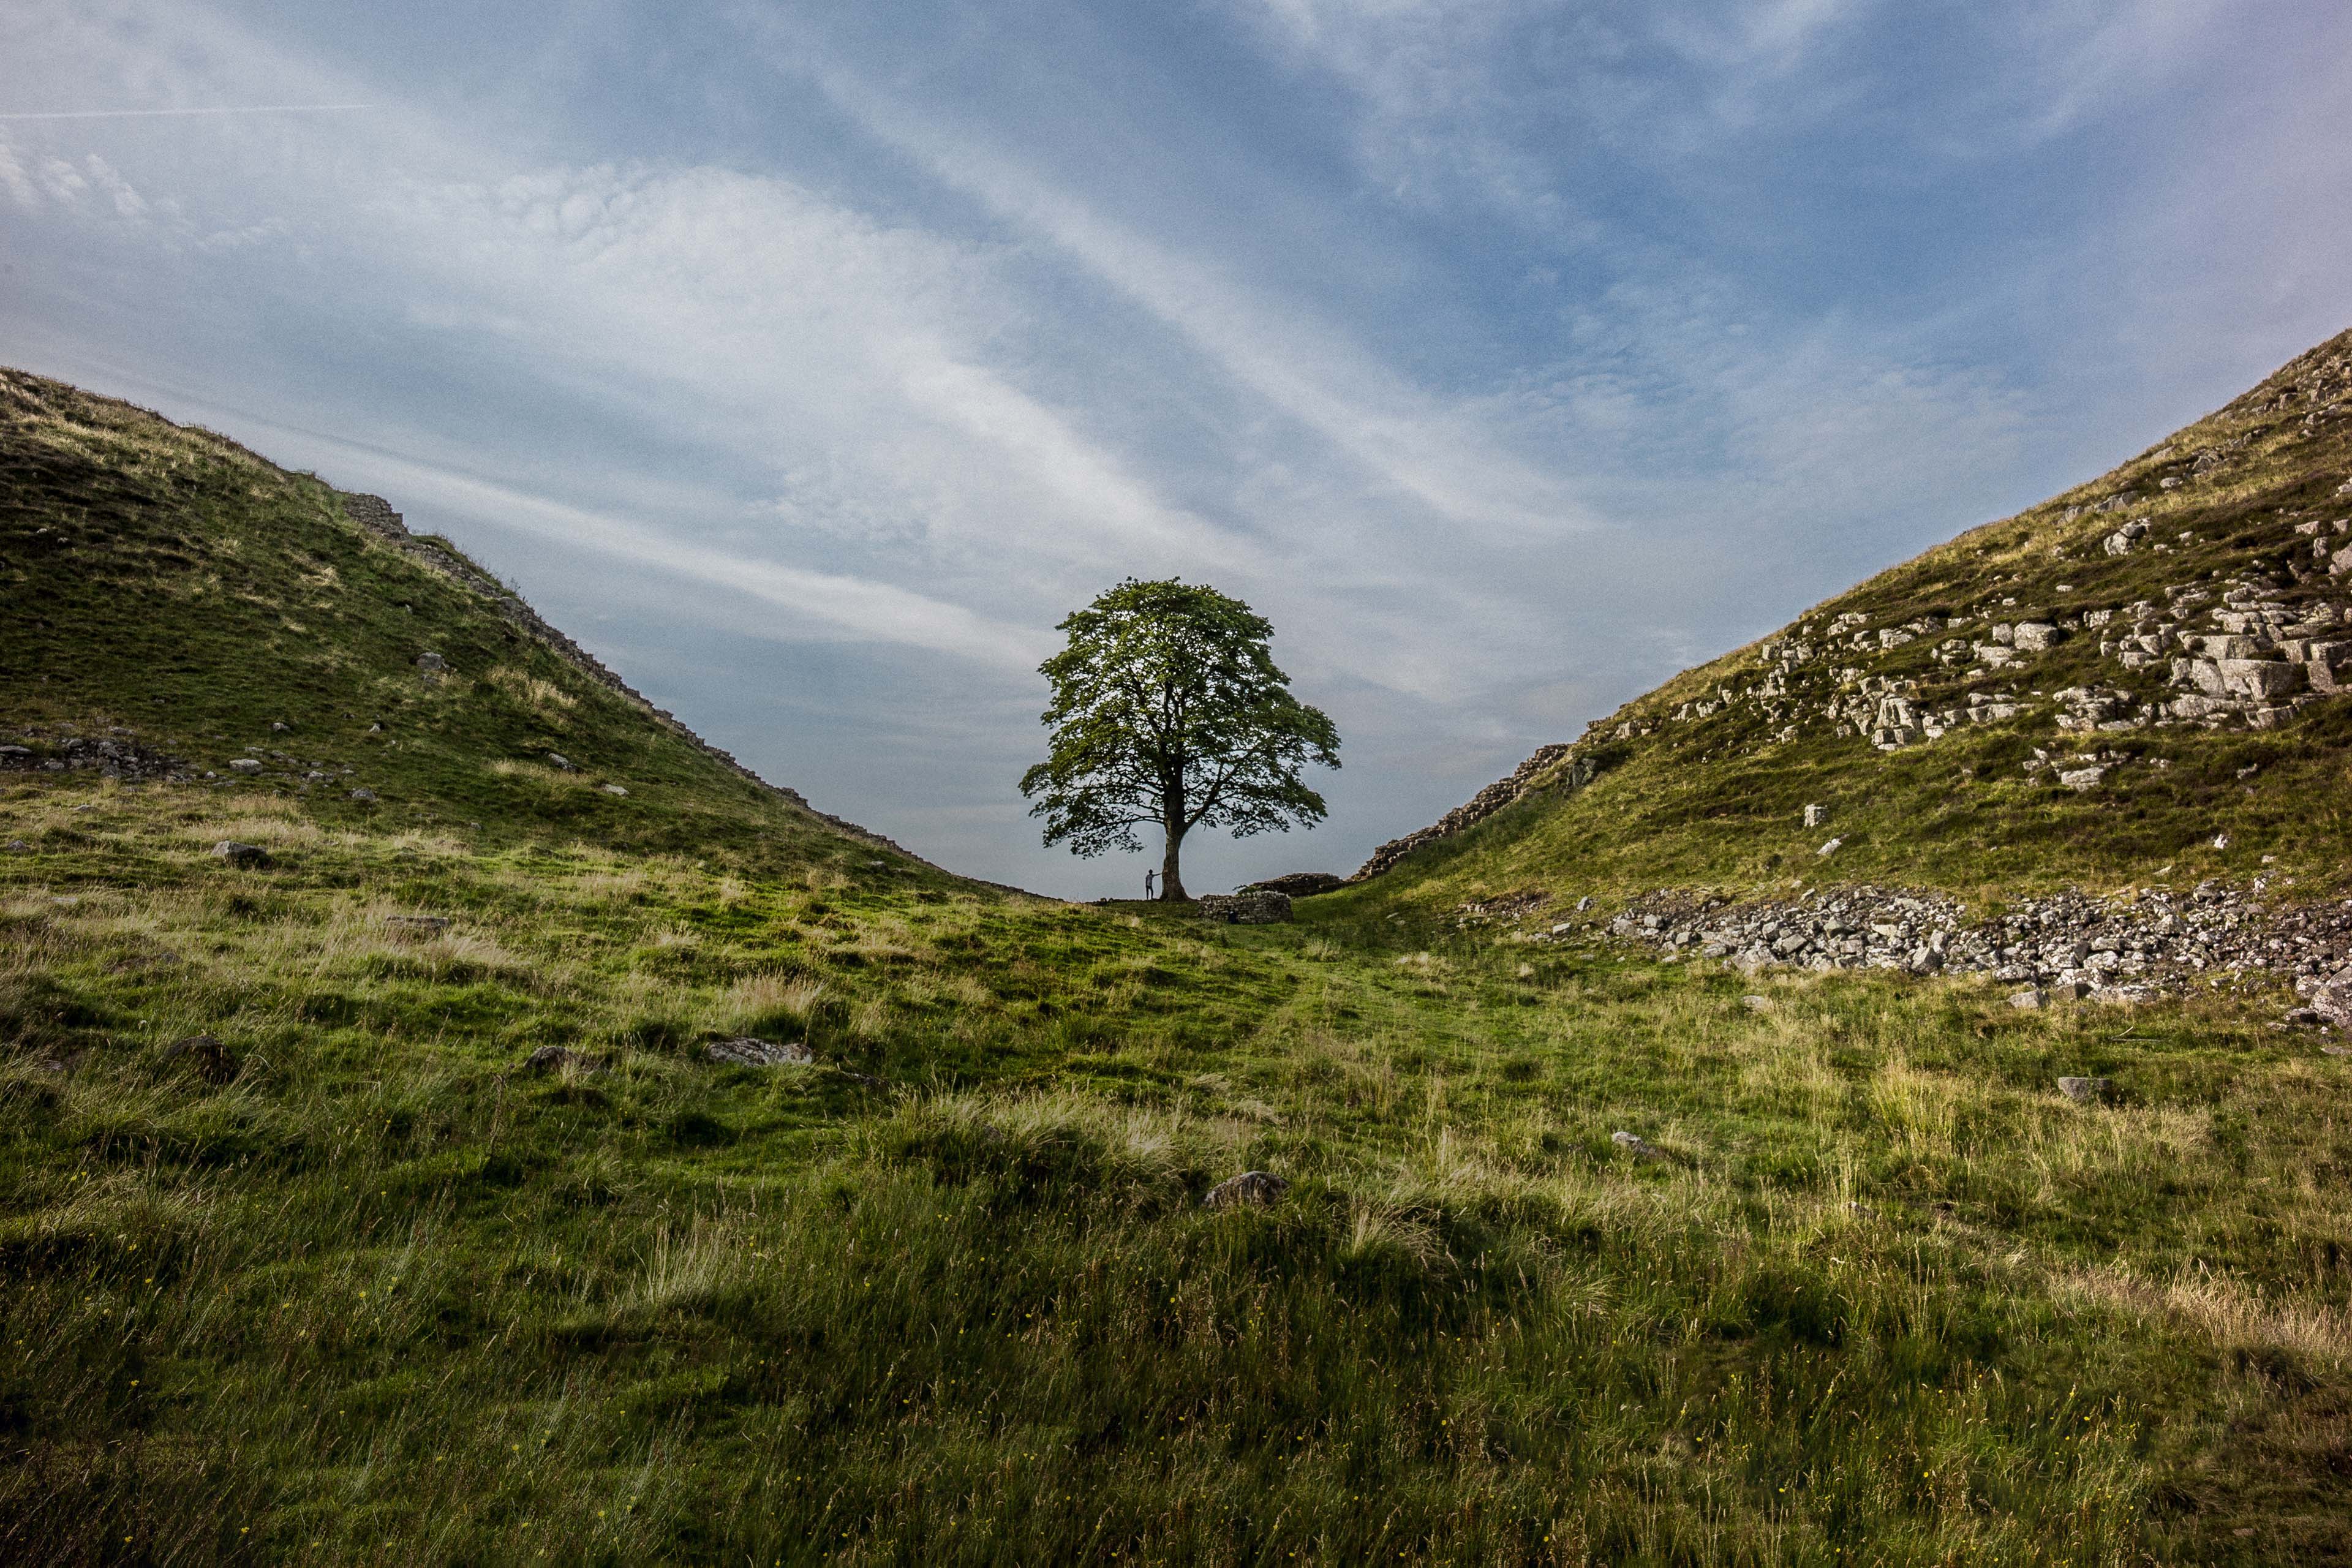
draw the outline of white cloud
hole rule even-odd
[[[1500,447],[1473,421],[1421,390],[1341,334],[1316,324],[1299,302],[1267,300],[1199,260],[1115,224],[969,131],[933,127],[844,70],[819,69],[817,78],[830,96],[873,134],[916,158],[948,184],[984,201],[1003,217],[1060,247],[1094,274],[1180,332],[1222,370],[1449,524],[1553,533],[1591,521],[1563,477]]]

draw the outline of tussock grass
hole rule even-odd
[[[1786,976],[1752,1012],[1742,977],[1344,924],[1257,931],[706,866],[571,842],[504,851],[324,827],[276,871],[231,876],[205,861],[212,801],[188,790],[89,791],[68,780],[0,797],[0,827],[101,798],[117,843],[0,862],[1,1137],[0,1383],[15,1462],[0,1479],[0,1535],[47,1560],[401,1562],[731,1560],[1652,1562],[2319,1560],[2349,1548],[2323,1434],[2347,1386],[2344,1068],[2218,1001],[2018,1015],[1984,985]],[[808,1039],[820,1065],[763,1071],[711,1066],[698,1045],[735,1032]],[[1207,1187],[1253,1167],[1294,1184],[1271,1210],[1203,1211]],[[171,1040],[201,1030],[227,1042],[246,1071],[215,1086],[166,1058]],[[2077,1107],[2054,1092],[2060,1071],[2111,1075],[2115,1101]],[[545,1043],[583,1053],[560,1072],[517,1071]],[[446,914],[447,931],[399,933],[391,913]],[[1668,1152],[1644,1161],[1610,1142],[1622,1129]]]
[[[19,723],[137,738],[210,769],[259,752],[264,776],[131,788],[69,773],[1,777],[0,969],[0,1560],[52,1563],[1810,1563],[2324,1562],[2352,1558],[2348,1070],[2244,996],[2019,1015],[1989,985],[1853,975],[1755,980],[1483,935],[1443,917],[1470,891],[1557,885],[1564,844],[1601,890],[1640,879],[1785,880],[1776,847],[1717,809],[1778,810],[1840,774],[1675,769],[1603,776],[1569,818],[1502,822],[1390,886],[1307,900],[1299,927],[1210,928],[1159,908],[1075,909],[957,884],[765,794],[341,518],[325,489],[215,437],[14,374],[0,375],[1,527],[38,520],[0,556]],[[1952,885],[2031,859],[2058,876],[2078,805],[1996,797],[2015,840],[1985,847],[1991,817],[1910,813]],[[2319,754],[2312,733],[2231,741],[2174,768],[2163,811],[2202,809],[2248,760]],[[701,1047],[735,1034],[805,1040],[816,1063],[766,1070],[714,1065]],[[1903,813],[1950,782],[1898,759],[1840,811]],[[1291,1184],[1272,1207],[1206,1211],[1201,1195],[1247,1168]],[[2075,865],[2158,843],[2181,818],[2103,822]],[[2111,1077],[2109,1103],[2065,1102],[2059,1073]],[[204,1033],[237,1059],[227,1079],[173,1043]],[[222,837],[269,847],[266,871],[212,860]]]

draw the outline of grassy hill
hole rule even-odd
[[[1680,676],[1538,758],[1439,832],[1384,848],[1354,901],[1449,906],[1531,889],[1612,899],[1676,884],[1752,895],[1827,879],[1889,881],[1978,898],[2147,879],[2292,878],[2311,896],[2344,890],[2352,857],[2352,332],[2303,354],[2250,393],[2093,482],[1959,537],[1822,604],[1781,631]],[[1806,805],[1829,808],[1821,829],[1803,826]],[[1836,836],[1834,865],[1817,853]]]
[[[367,509],[206,435],[14,373],[0,436],[1,668],[24,752],[0,777],[0,1560],[66,1563],[2077,1563],[2352,1561],[2352,1139],[2346,1063],[2229,996],[2019,1012],[1984,983],[1850,974],[1769,976],[1489,939],[1443,919],[1452,891],[1417,868],[1303,905],[1296,926],[1216,927],[1152,906],[1069,907],[954,879],[820,817],[712,756],[471,582],[366,523]],[[708,1047],[742,1035],[807,1047],[806,1064],[730,1066]],[[1269,1206],[1203,1207],[1214,1184],[1253,1168],[1289,1184]],[[2192,745],[2276,745],[2318,712],[2256,735],[2158,732]],[[2059,1073],[2110,1079],[2091,1104],[2055,1092]],[[267,866],[213,856],[223,838],[267,848]]]
[[[341,826],[440,825],[498,843],[560,828],[615,847],[733,856],[746,865],[821,862],[864,869],[877,846],[729,763],[564,641],[447,542],[354,519],[392,516],[374,498],[346,496],[310,475],[288,473],[225,438],[38,377],[0,369],[0,581],[12,606],[0,637],[5,725],[41,760],[67,756],[62,742],[107,740],[236,799],[303,797],[308,819]],[[885,868],[902,875],[921,869],[892,852]]]

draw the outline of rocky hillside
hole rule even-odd
[[[2352,332],[2303,354],[2247,395],[2096,480],[1957,539],[1820,605],[1780,632],[1681,676],[1552,747],[1433,827],[1381,847],[1356,878],[1378,879],[1379,897],[1463,906],[1513,893],[1618,899],[1667,885],[1780,897],[1809,882],[1879,880],[1967,897],[2159,880],[2186,887],[2210,877],[2309,896],[2337,890],[2352,857],[2352,820],[2342,807],[2352,705]]]
[[[0,369],[0,578],[12,607],[0,631],[0,770],[91,771],[126,778],[175,777],[222,790],[299,796],[324,820],[584,837],[620,846],[826,860],[892,874],[929,870],[865,830],[814,811],[794,793],[764,783],[647,701],[444,539],[412,535],[388,503],[281,469],[227,439],[29,374]]]

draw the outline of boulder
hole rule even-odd
[[[210,852],[213,857],[237,867],[267,867],[272,863],[272,858],[268,852],[260,847],[231,840],[224,840],[215,844]]]
[[[2342,1028],[2352,1028],[2352,965],[2340,970],[2313,989],[2306,1000],[2309,1007],[2324,1020]]]
[[[416,660],[416,667],[419,670],[426,672],[440,672],[446,668],[446,659],[436,652],[428,651],[420,655]]]
[[[1843,843],[1843,837],[1832,837],[1820,847],[1816,852],[1818,857],[1825,858],[1832,854],[1840,848]]]
[[[2040,989],[2027,989],[2011,994],[2008,998],[2009,1005],[2021,1010],[2038,1010],[2046,1005],[2048,999],[2047,994]]]
[[[2069,1076],[2057,1079],[2057,1087],[2067,1099],[2077,1103],[2093,1103],[2105,1100],[2112,1089],[2111,1079],[2104,1077],[2080,1077]]]
[[[550,765],[561,771],[572,771],[574,764],[561,753],[551,752],[546,754],[546,760]]]
[[[379,798],[373,791],[361,786],[351,791],[349,798],[355,802],[365,804],[376,804]]]
[[[264,765],[260,760],[250,758],[233,759],[227,765],[233,772],[250,774],[261,772]]]
[[[1286,1180],[1266,1172],[1255,1170],[1243,1173],[1211,1188],[1202,1200],[1202,1206],[1213,1209],[1244,1206],[1268,1206],[1279,1201],[1290,1185]]]
[[[2291,693],[2304,682],[2305,666],[2286,662],[2247,658],[2230,658],[2216,661],[2216,667],[2226,691],[2251,697],[2265,698]]]
[[[416,934],[436,934],[448,929],[451,923],[450,918],[426,915],[393,915],[385,917],[384,923],[397,931]]]
[[[2013,630],[2013,646],[2021,651],[2032,652],[2046,651],[2054,646],[2063,635],[2056,626],[2049,623],[2025,622],[2017,625]]]
[[[809,1064],[814,1060],[813,1051],[803,1042],[771,1042],[747,1037],[718,1041],[706,1047],[705,1055],[711,1061],[723,1064],[761,1068]]]
[[[608,784],[600,786],[603,793],[617,797],[626,797],[629,793],[626,788],[616,784]]]
[[[1612,1143],[1642,1160],[1671,1163],[1674,1157],[1664,1150],[1635,1133],[1624,1130],[1612,1132]]]
[[[2336,694],[2352,689],[2352,641],[2312,642],[2305,650],[2305,673],[2312,689],[2326,694]]]

